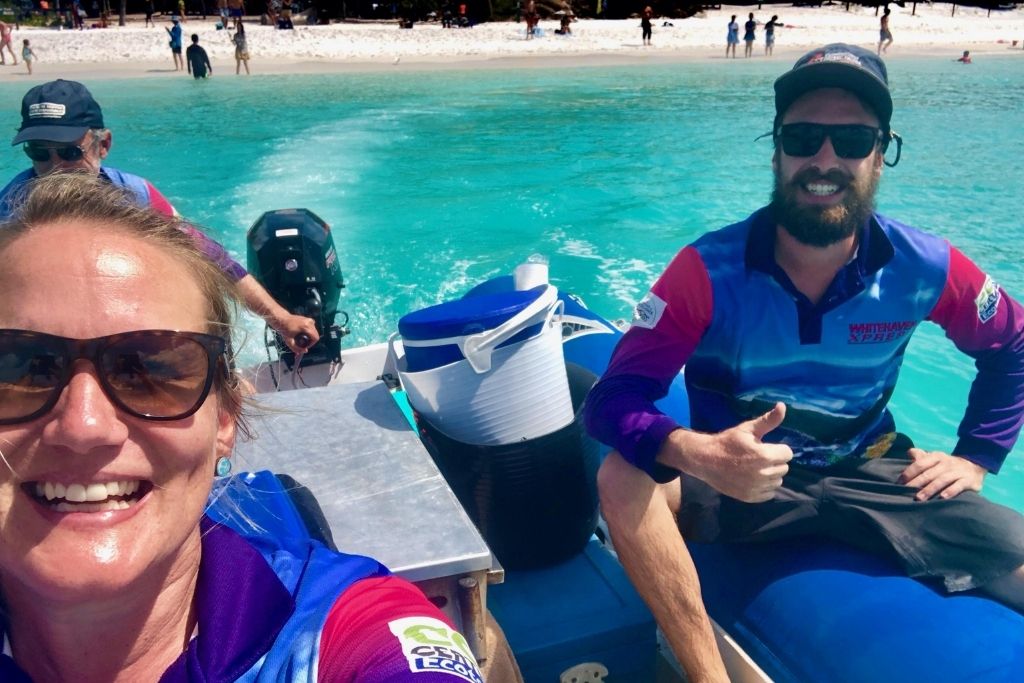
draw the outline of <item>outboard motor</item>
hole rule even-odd
[[[347,333],[348,313],[341,312],[344,318],[340,325],[335,323],[341,289],[345,286],[329,226],[317,215],[306,209],[280,209],[264,213],[249,229],[247,237],[247,265],[249,271],[277,302],[291,313],[306,316],[315,321],[320,340],[303,355],[300,366],[340,361],[340,340]],[[290,370],[294,367],[295,355],[275,332],[274,341],[279,357],[283,359]]]

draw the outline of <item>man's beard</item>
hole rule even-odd
[[[775,181],[772,197],[772,210],[776,223],[782,226],[797,241],[812,247],[826,247],[841,241],[856,233],[866,222],[874,211],[874,201],[880,174],[872,173],[860,181],[840,169],[832,169],[823,174],[817,168],[808,168],[795,175],[789,183],[783,183],[779,169],[775,170]],[[836,184],[847,190],[842,203],[829,206],[806,205],[799,202],[797,196],[800,186],[818,180]]]

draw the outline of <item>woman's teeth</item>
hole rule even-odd
[[[35,482],[35,494],[38,499],[47,501],[53,509],[63,512],[95,512],[124,509],[128,508],[136,501],[132,497],[139,490],[140,480],[84,484],[74,483],[68,485],[52,482]]]

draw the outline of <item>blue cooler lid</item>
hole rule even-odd
[[[514,279],[512,275],[504,275],[493,278],[476,285],[465,294],[463,298],[467,298],[505,292],[515,291]]]
[[[546,287],[538,287],[530,290],[502,292],[469,297],[439,304],[407,314],[399,320],[398,329],[403,339],[421,341],[465,336],[492,329],[514,316],[535,301],[544,291]]]

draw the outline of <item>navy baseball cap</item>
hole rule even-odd
[[[774,86],[776,97],[776,121],[780,120],[787,109],[800,97],[810,91],[822,88],[837,88],[850,91],[871,107],[878,117],[883,130],[889,131],[893,108],[885,64],[875,53],[862,47],[840,43],[834,43],[814,50],[801,57],[790,70],[776,80]]]
[[[24,97],[22,103],[22,124],[11,144],[16,145],[23,142],[39,140],[66,143],[77,142],[89,129],[104,128],[102,110],[86,87],[78,82],[59,79],[32,88]]]

